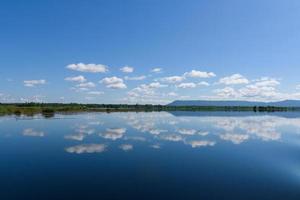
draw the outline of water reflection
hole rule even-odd
[[[152,112],[148,113],[119,113],[103,114],[93,113],[74,115],[71,117],[58,116],[58,123],[61,123],[64,128],[61,130],[54,130],[60,132],[65,140],[74,145],[65,149],[67,153],[96,153],[103,152],[108,145],[98,144],[98,142],[110,145],[116,143],[112,148],[116,146],[123,151],[128,151],[133,150],[135,143],[144,143],[144,147],[155,149],[159,149],[168,144],[186,145],[192,148],[199,148],[212,147],[223,143],[237,145],[241,145],[250,141],[275,142],[290,141],[290,138],[299,135],[300,131],[300,117],[295,117],[289,118],[286,112],[285,116],[269,115],[246,115],[242,113],[240,116],[235,113],[231,116],[226,113],[204,115],[202,114],[198,116],[193,112],[189,116],[185,111],[184,115],[164,112]],[[30,128],[23,129],[22,136],[41,137],[45,136],[45,132],[41,130],[40,123],[32,122]],[[43,122],[45,126],[45,131],[49,129],[48,125],[54,121],[48,120]],[[1,118],[1,121],[12,121],[8,118]],[[34,120],[42,118],[34,117]],[[24,120],[17,122],[22,124]],[[66,123],[69,124],[66,128]],[[79,142],[84,144],[78,144]]]
[[[18,120],[10,116],[0,118],[0,145],[3,161],[1,166],[2,188],[9,186],[14,189],[1,189],[12,195],[16,187],[21,196],[25,190],[32,192],[27,188],[27,184],[36,191],[44,190],[43,196],[50,196],[48,188],[56,187],[55,194],[61,192],[61,188],[75,195],[63,199],[73,199],[78,195],[83,200],[87,194],[95,194],[94,199],[101,199],[104,193],[109,198],[117,191],[121,191],[116,199],[123,198],[123,194],[131,193],[124,199],[136,199],[136,186],[139,185],[140,194],[147,195],[155,191],[154,196],[162,195],[160,199],[202,199],[210,199],[212,194],[221,194],[216,199],[242,199],[246,193],[253,199],[299,199],[299,156],[300,116],[289,117],[287,112],[284,116],[256,114],[232,113],[210,113],[198,115],[194,112],[181,114],[163,112],[151,113],[87,113],[72,115],[57,115],[55,120],[44,119],[40,116],[36,116],[32,119]],[[285,194],[294,194],[293,198],[288,198]],[[238,196],[234,198],[236,192],[240,191]],[[45,178],[45,172],[50,175]],[[256,196],[251,194],[258,194],[263,196]]]
[[[91,117],[88,118],[86,125],[81,125],[77,130],[77,134],[64,136],[67,139],[81,141],[85,139],[88,135],[98,131],[96,128],[92,129],[88,126],[95,125],[102,128],[99,132],[100,137],[113,143],[118,140],[140,142],[148,142],[150,148],[160,149],[162,145],[157,143],[175,142],[195,148],[213,147],[219,143],[225,142],[229,142],[235,145],[239,145],[250,140],[259,140],[264,142],[269,141],[278,141],[282,140],[282,136],[281,129],[286,126],[294,128],[294,133],[299,133],[300,123],[300,118],[287,118],[279,116],[269,115],[239,116],[178,116],[163,112],[159,113],[116,113]],[[133,149],[133,144],[123,144],[118,147],[125,151],[129,151]],[[117,123],[125,126],[115,128],[114,120],[121,120]],[[96,118],[101,123],[95,123]],[[80,145],[76,148],[82,148]],[[111,123],[113,127],[109,127]]]

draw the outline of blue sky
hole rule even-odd
[[[84,1],[78,0],[44,1],[30,0],[25,1],[5,0],[0,2],[0,102],[42,101],[47,102],[121,103],[166,103],[176,99],[234,99],[271,101],[285,99],[300,99],[300,19],[300,2],[296,0],[254,0],[250,1],[232,0],[189,0],[185,1],[169,0],[160,1],[156,0],[101,1],[91,0]]]

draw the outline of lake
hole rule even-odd
[[[69,115],[56,114],[53,118],[46,119],[41,116],[25,117],[4,116],[0,118],[0,200],[91,199],[224,199],[296,199],[300,199],[300,113],[269,113],[259,114],[248,112],[155,112],[124,113],[84,113]]]

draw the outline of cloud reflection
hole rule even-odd
[[[133,149],[133,145],[129,144],[123,144],[118,147],[124,151],[129,151]]]
[[[110,128],[106,129],[106,132],[98,134],[102,137],[106,139],[116,140],[122,138],[126,131],[126,128]]]
[[[71,153],[79,154],[88,153],[101,153],[105,151],[107,147],[107,145],[103,144],[81,144],[83,145],[78,145],[66,148],[66,152]]]
[[[39,137],[43,137],[45,135],[44,132],[40,131],[37,131],[31,128],[27,128],[29,129],[25,129],[23,130],[23,134],[24,136]]]

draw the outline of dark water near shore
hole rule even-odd
[[[57,115],[53,118],[45,119],[40,116],[30,118],[0,117],[0,200],[91,199],[213,199],[296,199],[300,199],[300,116],[290,113],[285,113],[281,115],[272,114],[236,113],[212,113],[180,112],[175,113],[159,112],[150,113],[89,113],[73,115]]]

